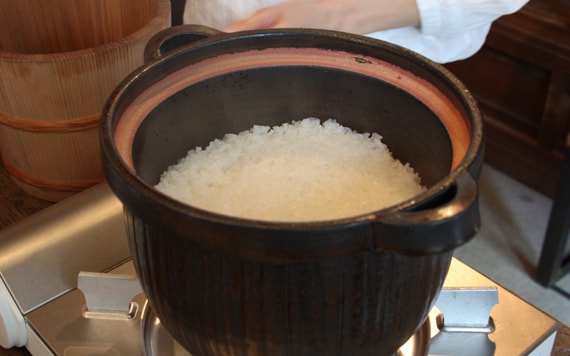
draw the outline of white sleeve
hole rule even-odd
[[[501,16],[516,12],[526,4],[529,0],[416,0],[419,12],[421,25],[420,30],[423,34],[437,37],[446,36],[452,36],[462,32],[468,32],[479,28],[488,26],[494,21]]]
[[[484,44],[490,25],[487,25],[475,30],[462,32],[452,36],[438,37],[425,35],[416,27],[408,27],[384,31],[368,34],[368,36],[374,38],[389,42],[401,46],[418,53],[438,63],[445,63],[465,59],[476,53]]]
[[[530,0],[416,0],[420,15],[421,26],[417,27],[409,27],[377,32],[367,36],[390,42],[412,50],[438,63],[445,63],[465,59],[476,53],[484,44],[492,23],[501,16],[516,12]]]

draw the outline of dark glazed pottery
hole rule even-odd
[[[440,66],[400,47],[363,37],[320,30],[271,30],[227,34],[196,26],[181,26],[162,31],[147,45],[147,64],[125,79],[105,105],[101,127],[103,165],[110,186],[125,206],[126,222],[133,260],[144,290],[161,322],[182,345],[196,355],[390,355],[420,327],[445,279],[454,248],[466,243],[477,231],[479,224],[477,181],[483,157],[483,132],[481,116],[472,97],[459,81]],[[361,132],[378,132],[396,157],[413,165],[429,188],[424,193],[397,205],[368,214],[330,221],[299,223],[281,223],[241,219],[208,212],[180,203],[153,189],[163,171],[196,146],[204,146],[213,139],[248,129],[255,124],[272,126],[313,116],[323,119],[333,118],[343,125]]]

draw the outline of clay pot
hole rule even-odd
[[[204,27],[184,26],[163,31],[147,45],[148,63],[122,82],[106,104],[100,132],[104,170],[110,186],[124,205],[131,252],[142,286],[161,322],[180,344],[196,355],[350,355],[391,354],[417,330],[429,312],[445,278],[454,249],[472,238],[479,226],[477,181],[483,158],[483,132],[481,116],[471,95],[449,71],[414,53],[388,43],[349,34],[316,30],[274,30],[224,34]],[[192,149],[227,134],[247,130],[255,124],[273,126],[307,117],[329,118],[360,132],[379,132],[396,158],[413,166],[429,189],[405,202],[372,213],[329,221],[290,223],[248,220],[209,212],[176,201],[152,188],[163,171]]]

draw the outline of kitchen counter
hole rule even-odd
[[[0,195],[2,198],[0,201],[0,229],[21,220],[30,215],[53,204],[33,197],[24,192],[15,185],[8,176],[3,166],[0,164]],[[552,356],[570,356],[570,327],[561,324],[559,329]],[[0,347],[0,356],[22,356],[31,354],[24,348],[14,348],[7,350]]]

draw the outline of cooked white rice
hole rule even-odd
[[[360,134],[340,125],[334,119],[321,123],[319,119],[309,118],[275,127],[257,126],[238,134],[228,134],[222,139],[213,140],[205,149],[199,147],[188,152],[187,156],[164,172],[156,188],[178,200],[199,208],[227,215],[260,220],[296,222],[326,220],[359,215],[384,208],[410,198],[424,190],[418,176],[410,166],[394,159],[379,134]]]

